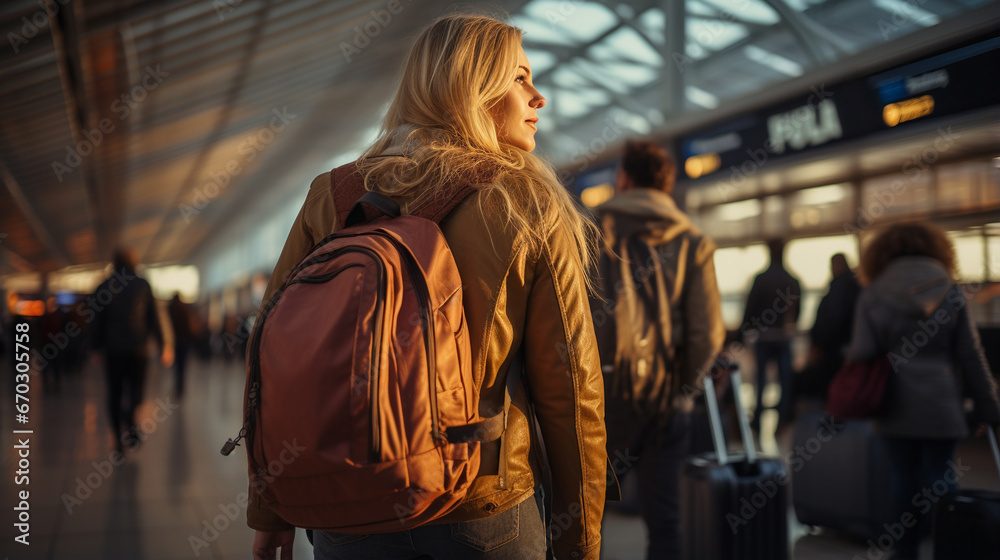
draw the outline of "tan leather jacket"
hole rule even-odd
[[[539,448],[529,423],[525,383],[530,392],[538,424],[544,438],[553,487],[552,496],[553,546],[557,559],[599,558],[601,523],[605,498],[606,464],[603,381],[581,263],[571,237],[560,229],[551,233],[549,248],[537,256],[514,246],[515,233],[491,216],[484,222],[474,193],[440,223],[465,283],[464,303],[471,341],[476,379],[482,379],[480,411],[502,410],[507,371],[518,348],[524,343],[525,371],[510,408],[507,430],[499,442],[483,445],[481,469],[460,508],[437,523],[468,521],[498,514],[532,496],[540,474]],[[268,284],[264,302],[280,287],[293,267],[317,242],[336,229],[330,172],[315,178]],[[256,492],[251,490],[247,516],[249,527],[263,531],[290,527],[261,503]],[[333,171],[335,181],[361,179],[350,164]]]

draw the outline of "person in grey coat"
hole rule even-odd
[[[867,284],[858,301],[848,360],[868,362],[887,352],[892,369],[883,405],[874,422],[874,432],[885,440],[892,475],[891,490],[895,507],[888,523],[903,532],[895,541],[894,560],[917,559],[920,537],[926,530],[933,501],[923,498],[922,489],[941,487],[941,481],[955,491],[958,475],[953,459],[957,441],[970,435],[963,405],[963,396],[974,400],[974,425],[995,427],[1000,425],[997,385],[990,372],[962,290],[954,282],[956,266],[954,248],[943,231],[926,223],[897,224],[882,232],[866,247],[861,264],[862,280]]]

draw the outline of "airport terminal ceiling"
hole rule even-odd
[[[91,264],[106,259],[111,246],[124,242],[138,249],[144,263],[180,263],[209,257],[290,197],[300,197],[314,174],[351,159],[374,135],[411,39],[433,17],[478,4],[419,0],[327,1],[200,0],[194,1],[110,0],[45,2],[22,0],[0,4],[0,26],[5,38],[0,57],[0,275]],[[538,151],[561,168],[608,158],[608,153],[596,153],[587,139],[606,137],[610,146],[629,136],[664,136],[712,119],[870,52],[905,43],[909,49],[961,34],[962,21],[998,21],[998,2],[989,0],[673,0],[616,2],[535,0],[491,2],[482,9],[489,15],[507,15],[525,31],[524,44],[540,89],[550,100],[539,124]]]

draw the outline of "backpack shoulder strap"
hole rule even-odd
[[[449,427],[445,429],[447,439],[451,442],[464,441],[472,441],[489,442],[500,438],[506,429],[508,412],[524,366],[524,351],[522,346],[516,353],[507,374],[505,389],[503,410],[495,415],[478,422],[466,425]]]
[[[389,197],[379,193],[368,191],[363,194],[351,207],[344,222],[344,228],[366,222],[366,213],[362,203],[370,205],[376,209],[383,215],[391,218],[400,216],[401,212],[400,206],[396,201]]]
[[[349,222],[353,224],[373,221],[384,215],[400,215],[398,210],[391,214],[384,209],[388,206],[383,200],[393,201],[398,209],[398,203],[383,195],[376,197],[365,197],[367,191],[364,184],[364,179],[357,167],[356,161],[330,171],[331,191],[337,215],[336,219],[337,229],[343,229]],[[410,214],[439,223],[457,206],[477,190],[471,180],[455,183],[444,189],[438,198],[410,212]],[[359,204],[359,209],[355,211],[355,204]]]

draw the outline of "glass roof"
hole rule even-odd
[[[683,0],[684,22],[680,25],[667,19],[672,0],[615,2],[583,0],[531,0],[511,17],[513,23],[525,31],[523,45],[533,68],[536,85],[548,99],[551,118],[540,120],[538,143],[555,163],[564,163],[587,145],[578,138],[594,138],[612,117],[634,134],[646,134],[664,124],[664,116],[714,109],[730,100],[743,98],[849,56],[936,24],[997,0],[925,0],[919,3],[905,0]],[[670,49],[683,34],[683,51]]]

